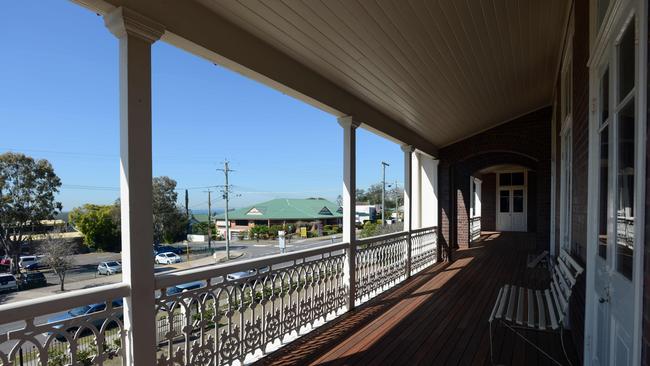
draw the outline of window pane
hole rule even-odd
[[[609,140],[608,125],[602,131],[600,137],[600,165],[599,188],[599,216],[598,247],[598,253],[603,259],[607,259],[607,223],[608,181],[608,163],[609,165],[608,142]]]
[[[520,213],[524,211],[523,198],[523,190],[513,190],[513,212],[517,212]]]
[[[634,244],[634,191],[635,143],[634,139],[635,135],[634,100],[631,100],[620,112],[618,124],[618,139],[617,143],[618,155],[617,178],[617,199],[616,252],[616,268],[622,274],[631,279],[632,277],[632,263]]]
[[[512,173],[512,185],[524,185],[524,173],[522,172],[518,172],[520,173]]]
[[[506,190],[501,190],[500,193],[500,212],[505,213],[511,212],[510,211],[510,191]]]
[[[633,19],[628,26],[621,40],[619,47],[619,61],[618,65],[619,83],[619,101],[623,100],[632,89],[634,86],[635,64],[635,23]]]
[[[601,81],[600,104],[601,102],[601,126],[609,117],[609,68],[605,72]]]
[[[501,186],[510,186],[511,184],[511,173],[500,173],[499,176],[499,181]]]

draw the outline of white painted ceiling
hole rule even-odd
[[[568,11],[568,0],[273,0],[197,0],[202,4],[357,96],[398,122],[411,128],[437,146],[442,147],[518,116],[550,104]]]

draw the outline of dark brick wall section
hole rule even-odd
[[[496,173],[488,173],[490,174],[485,174],[481,177],[482,181],[481,192],[481,224],[482,230],[489,231],[494,231],[496,228]]]
[[[551,107],[545,107],[454,144],[440,150],[440,177],[439,181],[440,197],[440,216],[441,240],[453,248],[468,246],[469,229],[468,224],[469,213],[465,203],[469,193],[469,176],[487,167],[502,164],[516,164],[535,170],[534,194],[528,197],[534,216],[529,226],[537,230],[538,244],[544,248],[548,248],[550,217],[550,183]],[[487,209],[484,205],[483,212],[485,213]]]
[[[641,346],[642,358],[642,363],[646,366],[650,366],[650,246],[647,239],[650,238],[650,215],[647,213],[650,212],[650,192],[647,191],[650,186],[650,142],[650,126],[646,125],[646,153],[645,162],[646,166],[645,175],[645,184],[646,188],[645,203],[645,226],[644,233],[645,241],[643,257],[643,338]],[[650,83],[645,87],[648,87],[648,105],[650,105]],[[650,109],[647,109],[647,115],[646,124],[650,121]],[[650,70],[650,61],[647,66]]]
[[[575,25],[573,47],[573,100],[572,123],[573,152],[572,159],[572,227],[572,254],[579,256],[584,262],[586,258],[587,218],[587,209],[588,193],[586,188],[588,184],[588,145],[589,125],[588,121],[589,103],[589,71],[587,65],[589,54],[589,13],[588,0],[576,0],[575,5]]]
[[[572,71],[573,75],[572,145],[572,176],[571,229],[572,255],[577,256],[582,263],[586,263],[587,233],[587,209],[588,193],[586,188],[588,184],[588,145],[589,125],[588,121],[589,105],[589,71],[587,66],[589,55],[589,0],[575,0],[574,8],[573,67]],[[571,307],[572,336],[580,356],[584,349],[585,293],[584,284],[576,284],[577,288],[573,296]],[[580,278],[584,281],[584,276]]]

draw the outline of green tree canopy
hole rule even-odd
[[[69,217],[71,222],[84,236],[84,243],[89,247],[97,250],[108,251],[119,251],[120,247],[120,230],[119,223],[116,219],[119,215],[119,206],[117,203],[113,205],[104,205],[86,204],[71,211]]]
[[[187,231],[188,223],[188,218],[183,210],[177,205],[177,194],[175,190],[177,185],[176,181],[166,176],[153,177],[152,188],[152,199],[154,242],[159,243],[162,241],[170,243],[177,240],[182,240]]]
[[[61,203],[55,200],[55,196],[61,186],[61,182],[48,160],[36,160],[23,154],[8,152],[0,155],[0,242],[4,250],[12,259],[12,271],[16,271],[20,250],[20,246],[25,239],[25,235],[28,229],[39,224],[41,220],[53,218],[62,208]]]

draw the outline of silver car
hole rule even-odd
[[[122,272],[122,266],[120,262],[116,261],[106,261],[100,263],[97,268],[97,273],[100,275],[111,275]]]
[[[8,274],[2,273],[4,274],[0,274],[0,292],[11,291],[17,291],[18,289],[18,284],[16,279],[13,274]]]

